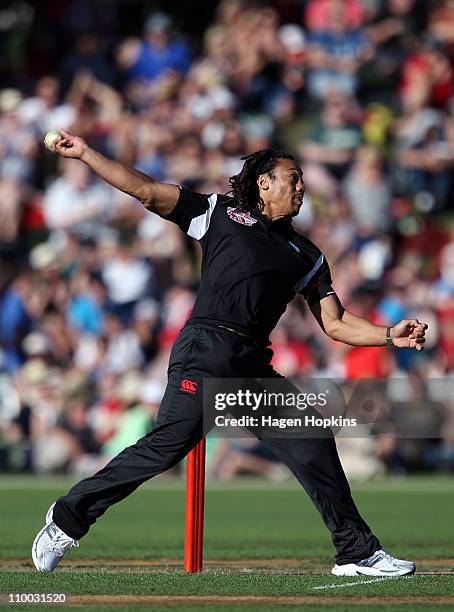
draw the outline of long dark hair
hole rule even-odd
[[[250,211],[256,209],[263,211],[264,202],[260,196],[257,180],[258,176],[262,174],[268,174],[273,175],[273,170],[278,159],[290,159],[296,162],[294,156],[289,153],[281,151],[277,151],[271,148],[267,148],[243,157],[244,163],[243,167],[239,174],[229,178],[229,183],[231,188],[228,193],[232,195],[235,200],[238,207]]]

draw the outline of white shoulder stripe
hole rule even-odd
[[[302,291],[309,283],[313,277],[319,269],[323,263],[324,259],[324,255],[322,253],[311,270],[298,282],[295,288],[296,292]]]
[[[191,237],[200,240],[204,236],[208,230],[210,222],[217,200],[217,194],[212,194],[208,199],[209,204],[209,208],[202,214],[192,219],[189,227],[187,233]]]

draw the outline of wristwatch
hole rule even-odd
[[[389,348],[393,347],[393,344],[391,334],[391,327],[387,327],[386,334],[386,343]]]

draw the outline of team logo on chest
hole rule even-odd
[[[228,207],[227,212],[228,216],[234,221],[244,225],[251,226],[257,222],[257,219],[253,218],[248,212],[242,211],[234,207]]]

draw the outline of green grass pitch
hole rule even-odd
[[[66,593],[66,608],[85,611],[146,609],[165,610],[278,610],[362,610],[367,606],[377,610],[446,610],[454,606],[454,477],[433,477],[383,480],[353,487],[353,493],[362,514],[392,553],[416,561],[419,570],[414,577],[398,579],[357,579],[333,577],[329,573],[334,556],[329,534],[305,493],[296,483],[271,483],[250,479],[227,483],[207,483],[205,526],[205,569],[201,575],[185,575],[182,570],[184,531],[184,482],[161,478],[144,486],[126,500],[110,509],[81,542],[80,548],[73,550],[53,574],[41,574],[35,571],[30,558],[31,541],[40,527],[49,504],[72,484],[63,478],[0,477],[0,592],[3,598],[0,610],[25,609],[31,605],[11,605],[5,599],[8,593]]]

